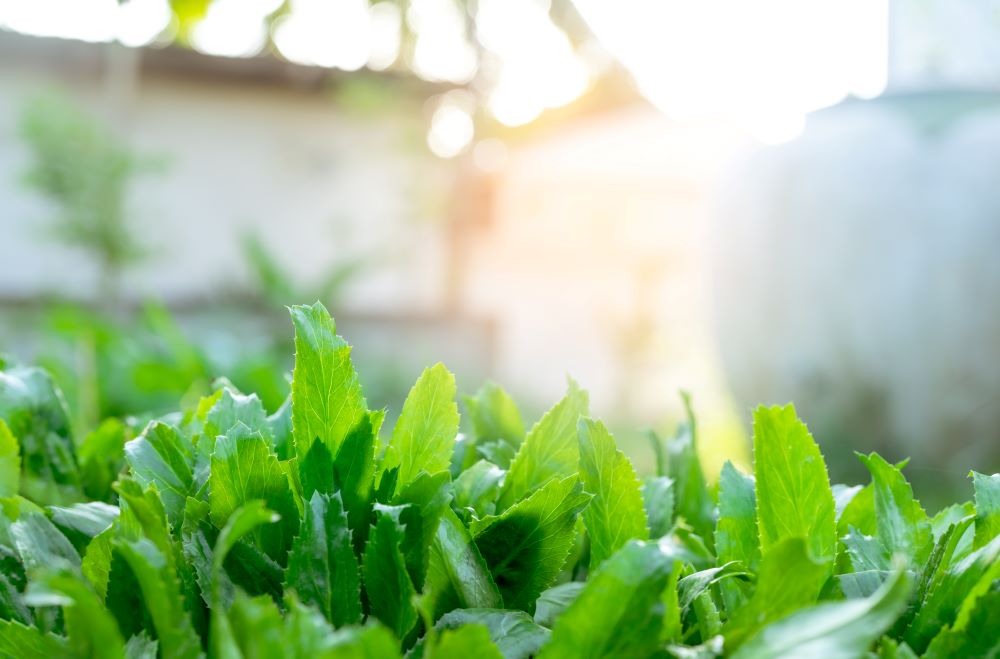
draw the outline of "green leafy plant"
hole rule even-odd
[[[641,481],[605,426],[589,417],[587,394],[571,380],[566,396],[528,430],[511,396],[492,383],[464,401],[471,431],[461,435],[454,377],[440,364],[425,370],[412,389],[392,430],[381,433],[385,411],[369,409],[346,344],[319,303],[290,309],[295,330],[295,364],[290,401],[269,416],[258,398],[223,382],[213,393],[152,421],[133,439],[114,429],[75,438],[59,388],[38,368],[11,367],[0,375],[0,657],[407,657],[438,659],[478,657],[904,657],[997,656],[1000,648],[1000,476],[972,475],[974,498],[929,516],[914,498],[902,469],[875,454],[858,456],[873,476],[866,486],[831,485],[818,447],[790,405],[755,411],[753,475],[726,464],[716,487],[709,487],[699,464],[693,415],[666,446],[657,439],[658,473]]]

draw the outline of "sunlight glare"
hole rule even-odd
[[[273,39],[281,54],[290,60],[299,63],[354,71],[363,67],[369,61],[372,23],[367,0],[340,0],[333,2],[326,0],[293,0],[291,13],[283,18],[275,25]]]
[[[465,28],[465,18],[461,9],[453,0],[412,0],[406,14],[407,23],[417,36],[409,64],[413,71],[420,77],[428,81],[464,84],[472,80],[476,73],[478,66],[476,51],[468,41]]]
[[[433,153],[442,158],[452,158],[463,152],[471,142],[474,136],[474,121],[468,109],[462,92],[453,92],[442,96],[439,101],[432,117],[427,139],[428,146]]]

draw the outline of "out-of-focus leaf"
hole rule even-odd
[[[655,539],[662,537],[668,533],[673,522],[674,504],[674,496],[673,481],[667,476],[652,476],[643,480],[641,487],[641,494],[646,515],[648,521],[649,537]]]
[[[76,503],[68,507],[49,506],[49,513],[52,521],[70,540],[78,550],[84,549],[92,539],[110,527],[120,514],[118,507],[101,502]]]
[[[536,603],[534,618],[536,623],[545,627],[551,628],[560,615],[576,600],[585,585],[585,582],[572,581],[549,588],[540,595]]]
[[[359,380],[350,358],[351,348],[336,332],[336,327],[326,308],[317,302],[310,306],[292,306],[290,311],[295,329],[295,343],[296,359],[292,385],[292,427],[296,455],[304,456],[316,439],[326,443],[332,455],[336,455],[345,437],[367,411]]]
[[[837,541],[834,502],[825,465],[819,449],[805,425],[797,418],[793,405],[758,408],[754,414],[754,446],[757,510],[761,552],[764,557],[772,546],[787,538],[804,538],[811,556],[818,560],[832,562],[836,555]]]
[[[15,496],[19,493],[21,467],[20,454],[18,443],[10,431],[5,421],[0,418],[0,497],[10,497]]]
[[[965,623],[943,628],[932,641],[923,657],[929,659],[946,659],[954,657],[996,657],[1000,655],[1000,589],[995,588],[978,600]]]
[[[0,620],[0,656],[22,659],[52,659],[56,657],[63,657],[68,654],[69,648],[65,638],[54,634],[42,631],[35,627],[27,626],[15,621]]]
[[[40,513],[31,512],[22,515],[10,527],[10,534],[26,571],[30,572],[39,569],[59,569],[63,568],[79,571],[81,564],[81,559],[77,551],[70,542],[52,523],[46,516]]]
[[[533,493],[553,479],[563,479],[576,473],[579,461],[577,425],[579,418],[588,414],[588,395],[570,379],[566,396],[543,416],[529,432],[513,460],[504,481],[497,504],[497,511],[504,511],[520,500]]]
[[[245,395],[235,391],[228,386],[224,386],[218,399],[205,416],[204,427],[204,434],[212,438],[226,434],[235,426],[240,423],[257,432],[268,442],[269,446],[273,446],[272,430],[262,403],[256,394]]]
[[[465,406],[471,419],[477,447],[496,442],[502,442],[516,451],[525,438],[525,427],[519,410],[515,402],[503,388],[492,382],[487,382],[480,388],[475,397],[464,397]],[[498,466],[505,468],[509,466],[509,462],[498,462]],[[495,458],[499,453],[495,450],[491,452]]]
[[[352,545],[348,522],[339,493],[331,495],[315,491],[309,501],[299,535],[293,544],[286,574],[286,586],[295,590],[304,603],[316,605],[327,619],[337,627],[361,622],[360,580],[358,566]]]
[[[878,638],[889,629],[905,609],[910,593],[911,581],[904,570],[897,570],[871,598],[822,603],[794,613],[765,627],[755,636],[740,647],[733,657],[737,659],[753,659],[769,657],[822,657],[826,659],[852,659],[864,656]]]
[[[125,644],[115,620],[103,605],[101,600],[78,575],[68,571],[48,571],[38,580],[31,582],[27,596],[33,606],[63,606],[70,647],[77,656],[98,659],[125,659]]]
[[[71,503],[81,498],[81,484],[72,430],[65,401],[62,394],[45,371],[31,367],[16,367],[0,372],[0,419],[5,421],[10,433],[19,442],[21,471],[20,491],[35,503],[57,505]]]
[[[261,435],[238,423],[224,436],[218,438],[211,461],[210,490],[209,498],[213,523],[221,528],[233,511],[252,500],[262,500],[268,508],[282,516],[278,523],[255,529],[252,533],[253,543],[279,564],[284,562],[286,552],[298,530],[298,513],[288,479],[277,458]]]
[[[506,607],[533,613],[536,599],[542,591],[549,587],[562,569],[573,543],[577,515],[588,503],[591,497],[583,492],[581,485],[575,475],[561,480],[551,480],[544,486],[500,515],[487,517],[474,522],[470,528],[478,549],[489,567]]]
[[[540,659],[574,659],[606,657],[641,657],[650,655],[658,648],[663,619],[662,608],[658,606],[673,567],[673,560],[661,551],[656,544],[631,541],[593,572],[579,596],[556,621],[550,642],[544,646],[538,655]]]
[[[683,398],[688,418],[685,423],[680,424],[675,435],[667,444],[667,475],[674,480],[676,515],[682,517],[705,542],[711,545],[715,526],[715,516],[714,505],[707,487],[697,450],[697,428],[689,397],[685,394]]]
[[[497,511],[495,503],[505,472],[496,465],[484,460],[480,460],[461,473],[453,483],[454,505],[459,511],[466,512],[470,510],[478,518],[493,514]]]
[[[435,659],[469,659],[473,657],[485,659],[503,659],[503,656],[491,640],[489,631],[485,626],[478,624],[470,624],[454,629],[446,629],[441,632],[439,640],[431,656]]]
[[[496,645],[504,659],[525,659],[537,655],[538,651],[550,637],[550,631],[538,625],[525,612],[483,608],[454,610],[444,615],[434,627],[439,630],[458,629],[468,625],[481,625],[487,628],[491,642]]]
[[[725,630],[727,651],[732,651],[761,628],[786,615],[809,606],[815,603],[830,572],[830,560],[819,562],[810,556],[804,538],[787,538],[772,546],[762,560],[755,590],[747,603],[733,615]]]
[[[100,500],[110,500],[112,492],[111,486],[121,468],[124,458],[124,445],[130,431],[124,423],[114,418],[109,418],[102,421],[98,427],[86,435],[78,450],[81,477],[85,494],[93,499]]]
[[[415,479],[420,472],[435,473],[448,470],[459,424],[459,416],[455,400],[456,388],[454,376],[440,363],[425,370],[409,392],[394,430],[383,468],[399,467],[396,487],[398,491]]]
[[[175,526],[181,521],[186,498],[190,494],[194,479],[193,474],[194,456],[173,427],[157,421],[152,421],[140,435],[125,445],[125,458],[130,468],[132,477],[143,487],[153,484],[157,487],[169,520]]]
[[[603,424],[589,419],[581,419],[578,425],[580,460],[580,471],[585,490],[595,496],[582,514],[590,542],[590,568],[594,569],[632,539],[648,539],[649,535],[646,517],[638,479],[627,457],[617,449],[614,439]]]
[[[974,547],[977,549],[987,544],[995,537],[1000,534],[1000,474],[995,474],[988,476],[972,471],[971,475],[975,491],[975,503],[976,513]]]
[[[719,484],[719,515],[715,535],[715,545],[719,563],[738,561],[755,571],[760,560],[760,551],[757,527],[755,486],[753,477],[740,472],[727,460],[722,469]]]

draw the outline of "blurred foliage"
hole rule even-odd
[[[333,264],[319,281],[308,285],[303,285],[296,281],[290,270],[281,264],[265,242],[251,232],[243,237],[243,253],[255,288],[255,292],[270,307],[290,305],[302,300],[319,300],[331,305],[339,301],[344,288],[360,274],[369,263],[369,259],[364,256],[351,257],[344,261]]]
[[[137,230],[128,220],[126,204],[129,185],[137,175],[157,170],[158,161],[138,154],[95,118],[81,111],[69,99],[50,94],[32,99],[23,108],[20,119],[20,134],[30,153],[31,161],[25,175],[26,184],[48,199],[57,211],[50,227],[52,237],[60,242],[83,250],[92,256],[99,265],[102,278],[100,295],[105,303],[113,302],[116,296],[118,281],[123,268],[141,258],[143,251]]]

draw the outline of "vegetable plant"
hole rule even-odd
[[[753,415],[753,474],[726,463],[716,485],[709,486],[698,461],[696,425],[691,415],[668,443],[654,437],[658,473],[641,480],[605,425],[590,417],[587,393],[571,380],[565,396],[529,428],[509,394],[493,383],[462,402],[469,432],[461,433],[454,376],[440,363],[425,370],[409,393],[393,429],[383,428],[384,410],[369,410],[346,344],[322,304],[290,308],[295,331],[295,362],[290,399],[269,416],[258,398],[223,381],[207,396],[151,421],[133,439],[114,426],[76,438],[61,394],[44,370],[6,364],[0,383],[0,657],[411,657],[415,659],[631,657],[899,657],[996,656],[1000,651],[1000,475],[971,474],[973,498],[928,515],[914,496],[900,465],[873,454],[857,456],[872,475],[869,484],[831,486],[820,450],[792,406],[760,408]]]

